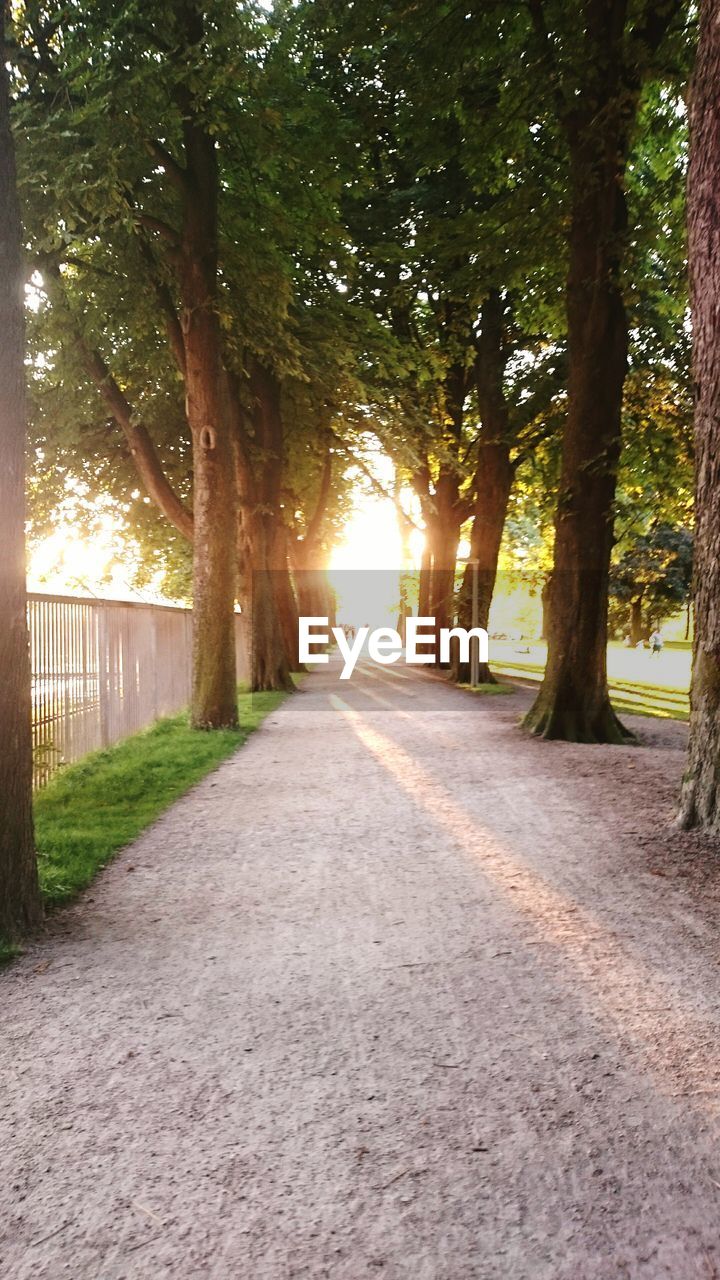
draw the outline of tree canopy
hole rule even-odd
[[[691,523],[690,383],[684,236],[685,88],[692,49],[691,15],[679,3],[585,4],[582,23],[554,0],[463,9],[422,2],[409,9],[381,0],[238,6],[228,0],[187,0],[142,10],[133,4],[16,5],[9,48],[26,238],[34,301],[29,317],[31,374],[31,530],[37,537],[67,515],[91,528],[99,510],[112,511],[143,581],[161,575],[167,589],[187,597],[226,576],[215,610],[238,598],[251,621],[257,683],[272,687],[286,683],[301,568],[323,571],[352,504],[358,457],[370,447],[390,460],[399,503],[425,531],[419,602],[441,622],[468,615],[468,588],[457,578],[458,545],[465,536],[481,569],[481,615],[487,617],[498,567],[532,544],[539,578],[546,578],[555,547],[555,632],[592,628],[585,707],[555,715],[565,676],[558,668],[536,728],[612,736],[601,656],[611,566],[660,526],[684,531]],[[221,525],[236,557],[198,557],[197,518]],[[196,341],[192,328],[206,312],[214,317]],[[589,315],[601,326],[593,339],[581,329]],[[600,273],[592,285],[584,265],[592,260]],[[212,485],[216,516],[201,497]],[[582,586],[572,615],[574,572]],[[589,526],[573,526],[575,503]]]

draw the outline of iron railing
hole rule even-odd
[[[27,595],[32,677],[32,704],[35,787],[42,786],[59,767],[147,727],[160,717],[177,713],[189,704],[191,688],[192,611],[177,607],[37,594]],[[244,674],[239,613],[235,618],[239,679]]]

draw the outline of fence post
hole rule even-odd
[[[152,686],[152,695],[153,719],[157,719],[159,715],[158,682],[158,637],[157,633],[159,616],[156,610],[152,609],[149,612],[151,625],[150,644],[150,655]]]
[[[95,607],[97,623],[98,672],[99,698],[100,741],[103,747],[110,745],[110,662],[108,616],[106,608],[99,602]]]

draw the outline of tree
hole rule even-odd
[[[289,469],[293,487],[286,491],[285,523],[287,532],[289,557],[292,568],[299,614],[306,616],[332,616],[334,612],[334,599],[327,575],[330,548],[342,528],[346,491],[345,477],[331,442],[333,437],[328,437],[323,445],[319,440],[317,452],[305,446],[297,460],[297,466]],[[293,444],[298,445],[297,434],[293,432]]]
[[[57,257],[65,301],[72,305],[73,323],[49,359],[77,364],[77,347],[85,348],[84,379],[93,381],[125,441],[116,436],[121,455],[130,452],[145,492],[183,535],[192,538],[196,580],[203,599],[216,592],[215,607],[199,610],[208,627],[203,646],[208,670],[230,687],[216,647],[227,636],[228,580],[234,548],[238,595],[252,628],[254,683],[261,688],[289,687],[291,601],[283,542],[282,499],[285,446],[282,404],[287,378],[306,376],[301,328],[303,311],[333,301],[335,258],[343,255],[335,218],[336,162],[322,96],[309,79],[289,9],[278,23],[267,11],[226,2],[207,5],[157,5],[148,19],[130,6],[49,6],[51,15],[38,31],[36,6],[26,6],[16,54],[26,82],[26,197],[33,212],[32,243],[46,257]],[[174,457],[162,418],[163,404],[175,424],[179,405],[185,418]],[[168,468],[180,453],[188,460],[188,440],[193,452],[179,488]],[[214,529],[217,541],[199,535],[198,514]],[[200,507],[193,522],[185,509],[187,492]],[[216,481],[208,488],[202,476],[213,465]],[[230,536],[230,507],[236,506],[235,532]],[[207,415],[211,397],[216,403],[212,422]]]
[[[459,624],[469,628],[472,621],[473,575],[477,573],[477,625],[487,629],[512,490],[518,473],[547,441],[559,435],[558,402],[565,372],[564,352],[556,343],[534,342],[513,321],[510,299],[502,300],[497,292],[492,290],[482,307],[477,344],[476,391],[480,424],[475,445],[475,467],[470,489],[471,499],[470,558],[476,562],[477,568],[466,567],[458,601]],[[455,663],[454,678],[466,682],[470,676],[469,664]],[[484,683],[495,681],[488,663],[480,663],[479,678]],[[530,366],[526,373],[518,372],[518,356]],[[508,376],[508,367],[514,355],[516,362],[515,376]],[[549,353],[541,354],[542,347],[549,347]],[[535,344],[541,351],[531,351]]]
[[[21,256],[21,232],[16,190],[14,153],[9,116],[9,97],[4,53],[5,5],[0,6],[0,50],[4,51],[0,74],[0,335],[0,537],[3,549],[0,564],[0,718],[3,731],[3,746],[0,756],[0,935],[12,939],[39,922],[41,914],[32,819],[32,761],[30,672],[26,607],[24,530],[25,424],[23,287],[24,271]]]
[[[517,50],[517,20],[495,10],[479,15],[455,6],[438,16],[437,5],[420,0],[408,10],[377,0],[358,9],[326,2],[311,9],[318,22],[327,10],[324,69],[336,58],[334,89],[355,132],[357,152],[362,158],[359,178],[346,195],[344,208],[359,260],[353,300],[379,322],[368,352],[368,399],[373,430],[416,494],[426,531],[419,587],[419,612],[434,615],[438,628],[449,624],[454,612],[458,545],[462,526],[472,518],[473,553],[482,563],[481,613],[489,608],[509,495],[515,472],[533,442],[548,383],[547,367],[559,364],[557,310],[552,301],[562,266],[558,216],[559,202],[553,189],[553,156],[527,124],[511,74]],[[462,616],[469,612],[469,592],[464,590],[458,603]]]
[[[234,543],[236,520],[236,494],[231,471],[232,447],[222,383],[222,345],[218,305],[218,209],[220,181],[216,142],[207,123],[207,103],[180,73],[173,94],[181,119],[183,165],[162,151],[157,157],[174,180],[180,196],[180,235],[168,250],[177,278],[180,312],[181,367],[184,375],[187,418],[193,441],[193,680],[191,720],[195,728],[218,728],[237,725],[237,684],[235,660],[234,609],[236,593],[236,561]],[[177,30],[172,33],[179,46],[178,62],[181,68],[194,51],[205,46],[206,24],[201,6],[194,0],[185,0],[177,6]]]
[[[683,8],[676,0],[652,0],[631,10],[625,0],[584,0],[579,34],[574,13],[570,30],[565,10],[544,0],[527,0],[535,49],[554,92],[554,110],[567,147],[569,166],[570,214],[568,237],[569,262],[566,295],[568,339],[568,412],[563,437],[560,489],[555,526],[555,555],[549,594],[548,660],[540,692],[524,723],[532,732],[547,737],[578,741],[622,742],[628,737],[610,705],[606,668],[608,588],[617,469],[620,454],[622,402],[628,355],[628,323],[623,289],[628,231],[626,188],[628,162],[644,84],[669,25]]]
[[[720,28],[715,0],[701,0],[698,55],[690,94],[690,158],[688,180],[688,214],[690,285],[693,329],[693,374],[696,393],[694,427],[696,466],[696,515],[694,592],[695,626],[691,696],[690,737],[688,763],[682,790],[680,820],[684,827],[702,826],[716,834],[720,829],[720,795],[718,763],[720,759],[720,447],[720,197]]]
[[[41,191],[40,233],[34,234],[45,272],[53,274],[55,294],[63,292],[63,266],[87,245],[101,249],[129,241],[153,286],[170,347],[184,382],[186,419],[193,450],[193,521],[169,490],[148,435],[95,341],[88,341],[81,320],[76,327],[87,375],[93,380],[123,432],[148,494],[193,542],[193,654],[192,723],[198,728],[218,728],[237,724],[234,623],[235,583],[235,501],[229,424],[222,392],[222,349],[219,313],[218,221],[219,174],[216,139],[210,114],[214,102],[217,40],[224,15],[220,10],[207,20],[198,0],[184,0],[166,10],[164,23],[142,27],[128,10],[113,21],[113,42],[103,40],[109,15],[104,4],[82,13],[69,7],[41,18],[33,5],[18,13],[18,31],[27,85],[26,130],[35,141],[35,187]],[[61,145],[69,159],[67,182],[59,181],[51,193],[44,162],[39,111],[49,135],[44,145]],[[93,161],[98,167],[94,182],[89,176]]]
[[[628,634],[633,645],[638,644],[652,626],[687,602],[690,588],[692,569],[692,535],[687,529],[677,529],[665,524],[658,524],[646,534],[639,535],[611,569],[611,595],[629,610],[629,623]]]

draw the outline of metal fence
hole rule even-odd
[[[147,727],[160,717],[177,713],[189,704],[191,689],[192,615],[189,609],[122,602],[33,594],[27,595],[32,675],[34,786],[41,787],[59,767]],[[245,674],[240,641],[240,615],[235,616],[239,679]]]

